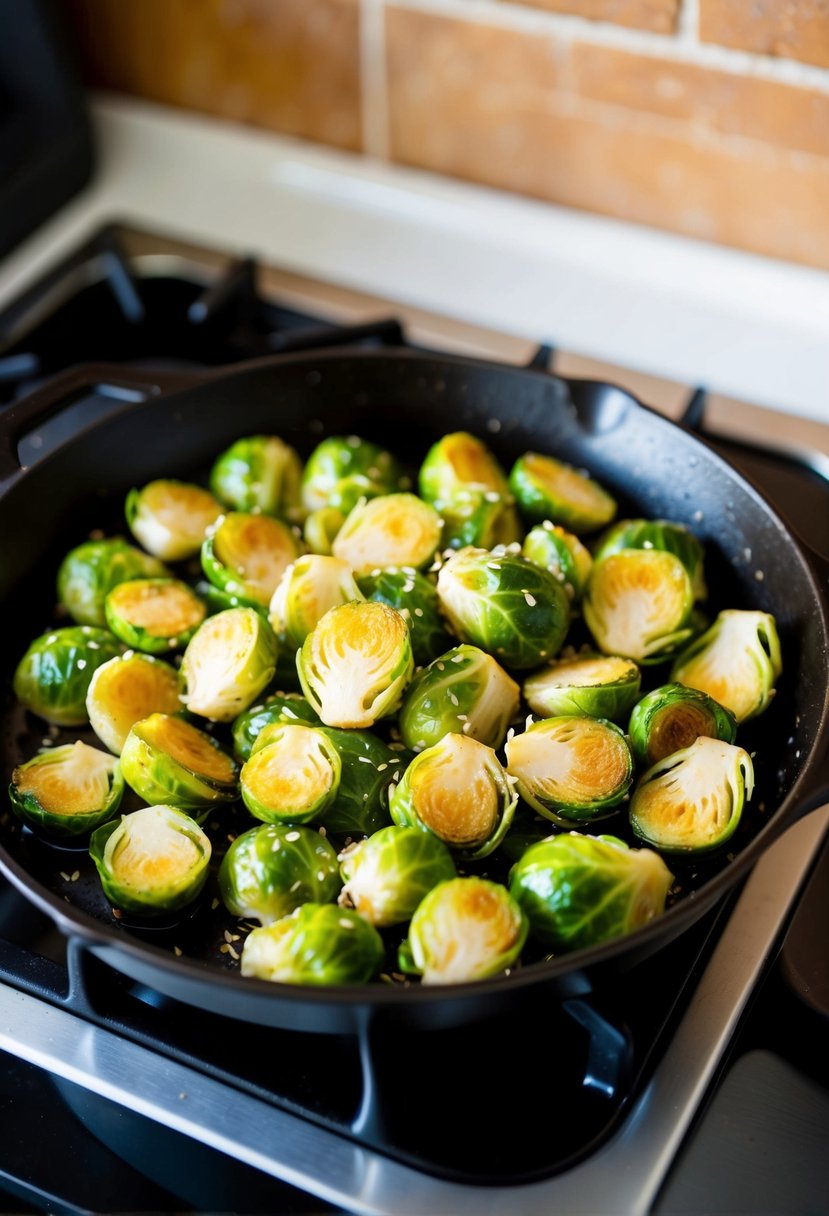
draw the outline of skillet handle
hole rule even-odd
[[[136,369],[116,364],[85,364],[70,368],[47,380],[38,388],[10,406],[0,417],[0,485],[21,471],[17,450],[19,440],[43,421],[72,404],[77,398],[92,391],[98,395],[127,403],[137,403],[159,395],[191,387],[206,378],[204,372],[163,371]]]

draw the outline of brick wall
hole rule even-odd
[[[829,268],[829,0],[70,0],[90,82],[429,170],[818,267]]]

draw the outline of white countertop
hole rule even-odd
[[[689,384],[703,384],[721,394],[829,423],[829,274],[341,153],[314,145],[127,99],[99,97],[92,103],[100,160],[94,184],[0,263],[0,307],[104,222],[119,220],[235,253],[250,254],[284,269],[532,340],[545,340],[577,353]]]

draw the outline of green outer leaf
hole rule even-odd
[[[491,656],[476,647],[463,644],[450,649],[416,675],[405,694],[398,721],[401,739],[408,748],[417,751],[433,746],[448,733],[463,733],[494,749],[502,746],[511,722],[519,710],[520,688]]]
[[[266,618],[254,609],[243,607],[231,609],[208,618],[196,632],[185,650],[181,667],[182,679],[187,690],[186,701],[189,710],[213,721],[231,722],[259,696],[270,683],[276,671],[278,647],[276,638]],[[237,655],[236,667],[221,686],[211,684],[205,689],[203,680],[199,680],[199,668],[209,656],[211,639],[215,642],[212,630],[220,616],[233,619],[223,623],[231,626],[236,636],[245,642],[244,651]]]
[[[120,537],[88,541],[71,550],[62,561],[57,578],[57,596],[77,624],[101,627],[105,625],[105,596],[119,583],[140,577],[165,577],[170,573],[162,562],[138,549]]]
[[[376,929],[355,913],[334,905],[309,902],[275,923],[252,931],[246,940],[241,963],[242,974],[276,982],[316,985],[356,984],[365,983],[379,971],[384,955],[383,941]]]
[[[357,578],[358,589],[366,599],[386,604],[401,613],[409,627],[415,664],[422,666],[436,658],[451,646],[452,640],[445,627],[445,623],[440,612],[438,595],[434,585],[422,574],[412,568],[408,570],[390,568]]]
[[[474,945],[480,943],[482,936],[480,928],[481,914],[494,898],[509,927],[508,939],[499,941],[494,949],[492,929],[486,934],[490,951],[488,957],[474,959],[464,974],[451,973],[451,981],[467,982],[486,978],[510,968],[519,957],[529,932],[529,923],[523,910],[505,887],[476,876],[456,878],[440,883],[427,894],[412,916],[408,940],[403,949],[403,961],[424,976],[424,983],[448,982],[440,976],[447,951],[447,941],[456,943],[453,962],[462,957],[468,949],[467,939]]]
[[[197,606],[203,609],[202,619],[193,624],[189,629],[161,635],[152,633],[140,626],[132,624],[126,614],[118,610],[111,592],[107,596],[105,602],[105,614],[107,626],[118,639],[131,648],[148,654],[159,655],[185,646],[197,629],[206,615],[206,608],[193,590],[183,581],[170,578],[128,580],[158,587],[176,587],[187,594]]]
[[[395,456],[375,444],[355,436],[325,438],[311,454],[305,466],[301,486],[302,502],[307,510],[313,512],[326,507],[338,509],[345,517],[361,497],[370,498],[393,492],[400,488],[401,471]]]
[[[615,679],[589,684],[554,684],[549,682],[563,665],[574,660],[561,660],[530,676],[523,684],[524,696],[532,711],[545,717],[569,715],[585,715],[617,722],[626,720],[639,695],[641,687],[641,673],[633,660],[623,660],[629,664],[628,673]],[[581,652],[573,657],[575,661],[588,658],[599,662],[620,657]]]
[[[612,815],[629,790],[634,776],[633,758],[624,731],[613,722],[584,715],[562,715],[534,722],[525,732],[507,743],[507,770],[516,779],[518,791],[528,804],[549,820],[563,827],[593,822]],[[559,797],[554,799],[535,784],[524,773],[516,755],[529,735],[555,738],[561,729],[579,730],[580,723],[588,724],[592,733],[602,727],[607,733],[608,742],[623,750],[626,757],[626,770],[622,781],[611,787],[597,790],[594,797],[586,800],[575,796],[575,790],[570,798]],[[556,772],[555,762],[551,759],[548,767],[551,773]]]
[[[664,911],[665,900],[673,878],[659,855],[648,849],[634,850],[615,838],[595,837],[570,832],[548,838],[530,847],[510,871],[509,890],[529,918],[532,934],[544,945],[558,952],[587,948],[633,931]]]
[[[452,557],[439,571],[437,588],[442,608],[452,627],[462,641],[470,642],[491,654],[508,669],[518,670],[536,667],[557,653],[566,638],[570,620],[570,605],[562,586],[552,574],[524,558],[507,554],[493,554],[483,550],[467,549]]]
[[[81,725],[87,722],[86,698],[90,682],[96,669],[110,659],[122,653],[123,646],[109,631],[86,625],[66,627],[47,631],[31,643],[16,669],[13,683],[15,695],[29,710],[48,721],[62,726]]]
[[[500,494],[493,490],[464,489],[460,491],[450,500],[442,504],[440,512],[444,522],[442,547],[459,549],[468,546],[491,549],[499,545],[506,545],[522,542],[523,529],[511,494]]]
[[[321,820],[326,810],[335,801],[341,780],[341,761],[338,751],[320,728],[298,724],[276,724],[266,728],[260,735],[249,759],[242,768],[240,779],[242,798],[247,808],[254,817],[268,823],[302,824]],[[314,737],[314,742],[330,771],[329,784],[320,796],[311,802],[300,802],[298,798],[289,806],[279,804],[272,800],[266,801],[255,794],[249,780],[251,770],[262,762],[256,759],[264,752],[270,751],[299,727],[303,733],[299,737],[308,743],[310,732]]]
[[[262,824],[245,832],[233,841],[222,861],[218,876],[219,891],[224,905],[231,914],[244,919],[257,919],[263,924],[268,924],[290,914],[296,907],[309,902],[326,903],[336,899],[342,885],[336,853],[330,843],[317,832],[309,828],[275,824]]]
[[[351,907],[371,923],[380,928],[408,921],[425,895],[440,882],[456,877],[456,870],[450,851],[435,835],[412,828],[389,826],[350,847],[341,857],[341,871],[345,884],[339,901]]]
[[[631,828],[637,837],[666,853],[703,853],[722,846],[732,837],[740,821],[745,801],[751,797],[754,779],[752,762],[745,749],[701,735],[688,747],[667,756],[655,764],[641,776],[631,799],[629,812]],[[685,828],[683,841],[679,844],[672,834],[675,824],[688,825],[690,817],[703,823],[690,822],[690,831]],[[719,822],[723,809],[728,814],[724,822]]]
[[[157,890],[142,890],[125,884],[117,879],[111,870],[111,858],[124,834],[129,832],[132,815],[124,815],[101,826],[92,833],[89,852],[98,871],[105,895],[112,905],[124,911],[147,917],[159,916],[183,908],[195,901],[206,882],[211,851],[210,840],[193,819],[172,807],[144,808],[168,811],[168,818],[173,828],[189,837],[201,852],[196,866],[170,886]]]
[[[221,782],[191,769],[145,737],[144,720],[135,724],[128,736],[121,754],[121,768],[127,784],[149,805],[165,805],[189,813],[202,820],[214,805],[235,800],[238,796],[238,763],[210,734],[192,727],[213,748],[227,759],[237,777],[232,782]],[[151,715],[152,719],[168,715]]]
[[[17,787],[17,774],[20,770],[51,763],[61,763],[62,755],[72,750],[74,744],[45,750],[15,770],[8,790],[11,804],[17,815],[30,827],[48,837],[59,839],[77,839],[89,833],[115,815],[121,802],[125,783],[117,760],[109,776],[108,791],[104,802],[98,809],[83,813],[61,814],[49,811],[40,802],[35,792],[22,793]]]
[[[616,503],[609,493],[588,474],[550,456],[528,452],[517,460],[509,475],[509,485],[523,513],[534,522],[540,523],[547,519],[576,533],[589,532],[610,523],[616,512]],[[580,478],[584,489],[578,500],[568,498],[562,487],[553,488],[553,480],[562,473]],[[541,474],[532,470],[528,457],[541,464]],[[584,491],[591,493],[592,501],[589,506],[584,499]],[[549,480],[543,476],[543,470],[549,470]]]
[[[613,553],[626,549],[639,550],[643,549],[670,552],[682,562],[691,580],[694,600],[705,599],[707,594],[704,572],[704,549],[698,538],[684,525],[675,521],[639,519],[627,519],[616,522],[600,538],[593,554],[594,560],[599,561]]]
[[[694,738],[702,734],[734,744],[737,731],[736,719],[732,713],[704,692],[676,683],[669,683],[650,692],[635,705],[631,714],[628,732],[635,759],[640,766],[648,767],[672,753],[690,745]],[[693,716],[691,721],[686,720],[689,709]]]
[[[247,513],[257,511],[270,515],[279,515],[293,521],[302,518],[299,490],[302,468],[300,458],[294,449],[275,436],[257,435],[238,439],[217,458],[211,470],[210,481],[211,490],[220,501],[234,510]]]
[[[248,759],[259,734],[265,727],[276,724],[288,724],[303,723],[315,726],[320,726],[320,718],[301,694],[279,692],[269,696],[260,704],[256,704],[245,710],[234,720],[232,730],[235,754],[243,761]]]
[[[707,691],[734,714],[738,723],[756,716],[766,709],[774,694],[774,685],[782,670],[781,649],[774,618],[771,614],[755,611],[727,610],[720,613],[711,627],[687,646],[677,658],[671,670],[671,680]],[[711,651],[720,659],[716,666],[716,686],[705,687],[695,668]],[[741,658],[749,668],[749,684],[741,682],[746,673],[738,667]]]
[[[522,549],[523,556],[550,572],[563,584],[571,600],[577,605],[581,600],[593,565],[593,557],[575,534],[545,520],[542,524],[534,526],[526,535]]]

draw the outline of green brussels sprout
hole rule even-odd
[[[509,890],[528,917],[532,934],[547,948],[561,953],[593,946],[631,932],[662,914],[673,877],[660,855],[648,849],[630,849],[626,843],[613,836],[591,836],[571,832],[550,837],[530,847],[510,871]]]
[[[523,529],[511,494],[500,494],[493,490],[466,489],[458,492],[454,499],[444,505],[440,514],[444,522],[442,543],[445,548],[460,548],[471,546],[491,549],[501,545],[520,543],[523,535]]]
[[[179,680],[176,670],[165,662],[141,653],[128,652],[107,661],[95,670],[86,697],[86,708],[90,723],[96,735],[111,752],[119,756],[129,733],[135,723],[155,713],[173,715],[182,709],[179,694]]]
[[[223,904],[231,914],[241,918],[258,920],[265,926],[288,915],[297,907],[307,902],[326,903],[336,899],[341,887],[337,856],[331,844],[317,832],[309,828],[275,824],[262,824],[243,833],[232,842],[222,861],[218,877],[219,890]]]
[[[116,637],[132,648],[151,654],[161,654],[184,646],[207,615],[206,606],[185,582],[169,578],[154,579],[137,579],[122,583],[109,592],[105,601],[105,612],[107,624]]]
[[[493,852],[507,833],[514,815],[517,801],[511,782],[492,749],[463,734],[447,734],[436,744],[420,753],[409,765],[391,797],[390,808],[392,818],[399,827],[411,826],[431,832],[446,843],[453,853],[465,859],[483,858]]]
[[[170,806],[158,805],[143,808],[102,825],[92,833],[89,851],[97,869],[105,895],[111,904],[122,911],[149,918],[180,910],[196,900],[206,882],[211,852],[211,842],[196,822],[181,811]]]
[[[543,717],[553,717],[571,714],[584,714],[617,722],[626,720],[639,695],[641,686],[641,672],[632,660],[616,656],[604,656],[589,652],[582,652],[571,657],[560,659],[527,678],[523,686],[524,697],[532,710]]]
[[[269,605],[280,580],[288,567],[300,554],[298,542],[291,528],[280,520],[269,516],[231,512],[221,517],[215,527],[207,535],[201,547],[201,564],[207,578],[215,587],[247,606]]]
[[[636,704],[632,712],[628,730],[631,746],[639,766],[648,767],[677,751],[687,748],[700,736],[706,736],[732,744],[736,737],[736,720],[733,714],[704,692],[678,684],[667,684],[652,691]]]
[[[510,723],[519,710],[520,688],[491,656],[476,647],[464,644],[451,649],[416,675],[406,693],[400,711],[398,724],[402,742],[415,753],[432,746],[449,733],[462,733],[496,750],[503,744]]]
[[[593,553],[594,560],[599,561],[613,553],[626,549],[640,549],[670,552],[682,562],[690,578],[695,601],[705,599],[707,595],[704,572],[704,549],[698,538],[683,524],[664,520],[630,519],[617,522],[600,537]]]
[[[722,846],[733,834],[739,824],[744,804],[753,792],[753,765],[748,753],[744,749],[714,738],[700,736],[690,746],[663,758],[644,773],[637,784],[630,802],[630,825],[636,836],[664,852],[675,853],[700,853]]]
[[[199,628],[189,643],[183,657],[181,671],[187,693],[181,697],[190,711],[213,721],[230,722],[243,710],[251,705],[272,680],[276,670],[277,642],[269,623],[255,609],[243,607],[226,610],[208,618]]]
[[[74,744],[43,750],[31,760],[14,769],[9,795],[12,806],[19,817],[31,827],[59,839],[74,839],[87,833],[115,815],[122,798],[124,785],[118,761],[112,756],[77,740]]]
[[[108,593],[117,585],[130,579],[168,576],[169,572],[159,560],[142,552],[121,538],[86,541],[69,552],[61,563],[57,578],[57,597],[72,618],[79,624],[101,627],[105,626],[105,600]]]
[[[300,458],[294,449],[275,436],[256,435],[237,440],[217,458],[211,470],[210,483],[213,493],[226,506],[235,511],[281,516],[293,522],[300,522],[303,516],[299,492],[302,469]]]
[[[286,569],[271,599],[269,619],[279,641],[295,652],[329,609],[338,605],[363,598],[348,563],[335,557],[311,554],[300,557]]]
[[[369,981],[380,968],[384,954],[383,941],[376,929],[356,913],[334,905],[309,902],[296,909],[291,915],[251,932],[245,941],[241,962],[241,975],[283,983],[318,985],[359,984]]]
[[[395,492],[401,485],[401,472],[397,461],[391,453],[368,441],[352,435],[347,437],[331,437],[322,441],[312,453],[305,466],[301,486],[302,502],[307,511],[314,512],[324,508],[336,509],[345,517],[361,498],[370,498]]]
[[[353,843],[340,855],[341,873],[345,883],[339,897],[341,906],[353,908],[370,923],[378,927],[392,926],[409,920],[425,895],[439,883],[456,877],[456,869],[449,850],[437,837],[414,828],[388,826],[363,840]]]
[[[302,824],[315,820],[319,821],[336,796],[340,781],[341,763],[339,754],[331,742],[321,730],[312,726],[276,724],[267,728],[261,745],[254,748],[241,771],[241,793],[246,806],[254,817],[268,823]]]
[[[258,736],[265,727],[275,724],[297,724],[320,725],[320,718],[300,694],[280,692],[267,697],[262,703],[252,706],[244,711],[235,719],[232,729],[235,754],[244,761],[249,758]]]
[[[439,607],[438,595],[433,583],[412,567],[401,569],[394,568],[377,571],[356,579],[359,590],[366,599],[386,604],[401,613],[409,627],[414,660],[417,665],[425,665],[439,656],[451,646],[451,639],[447,632]]]
[[[123,648],[116,638],[106,630],[85,625],[55,629],[46,632],[32,642],[16,668],[13,684],[15,695],[29,710],[48,721],[60,726],[83,725],[88,719],[85,701],[90,683],[96,669],[120,653]]]
[[[480,647],[497,658],[505,667],[516,670],[535,667],[556,654],[564,641],[570,621],[569,601],[561,585],[552,574],[524,558],[507,553],[467,549],[451,557],[442,567],[438,575],[437,588],[442,608],[456,634],[464,641]]]
[[[179,561],[193,556],[198,553],[207,531],[222,513],[222,507],[212,494],[199,486],[174,480],[164,479],[151,482],[140,490],[133,489],[128,493],[125,505],[126,520],[132,533],[148,552],[165,561]]]
[[[524,733],[515,736],[506,744],[507,770],[516,781],[519,793],[538,812],[560,826],[588,823],[611,815],[630,789],[633,778],[633,758],[624,734],[618,726],[605,720],[580,715],[562,715],[533,723]]]
[[[412,674],[414,665],[409,631],[403,616],[383,603],[353,602],[330,609],[307,638],[297,657],[297,668],[304,695],[326,725],[349,728],[365,728],[396,710]]]
[[[303,529],[304,540],[308,549],[313,553],[320,555],[328,556],[332,554],[333,543],[345,519],[345,515],[335,507],[324,507],[310,513],[306,518]]]
[[[600,650],[606,654],[628,657],[641,664],[652,664],[671,656],[692,634],[689,622],[693,601],[691,582],[683,564],[671,553],[655,550],[623,550],[594,563],[583,604],[584,618]]]
[[[443,543],[445,547],[458,548],[469,545],[488,549],[520,541],[522,532],[506,476],[490,451],[478,438],[466,432],[457,432],[445,436],[433,445],[422,464],[419,475],[420,496],[439,511],[444,520]]]
[[[593,557],[576,535],[544,519],[542,524],[534,526],[525,537],[522,550],[523,556],[551,572],[563,585],[572,602],[578,604],[582,599],[593,564]]]
[[[238,795],[238,766],[233,758],[209,735],[180,717],[159,713],[155,713],[133,725],[124,744],[121,755],[121,766],[125,781],[145,801],[152,804],[164,799],[164,805],[203,817],[215,804],[234,800]]]
[[[332,550],[334,555],[348,564],[357,576],[390,566],[405,566],[422,567],[431,561],[440,544],[442,524],[439,516],[432,506],[410,493],[397,493],[377,497],[355,504],[333,541]]]
[[[509,475],[509,485],[523,513],[534,522],[540,523],[547,519],[577,533],[590,532],[609,523],[616,514],[616,502],[607,491],[586,473],[558,460],[551,456],[528,452],[517,460]]]
[[[768,613],[746,610],[727,610],[720,613],[711,627],[692,642],[678,657],[671,671],[671,680],[702,691],[733,713],[738,724],[759,714],[767,707],[774,695],[774,685],[782,670],[781,650],[774,617]]]
[[[504,886],[478,877],[461,877],[442,882],[426,895],[414,913],[402,955],[405,967],[422,976],[423,984],[448,984],[480,980],[508,970],[518,959],[528,936],[529,923],[521,908]]]

